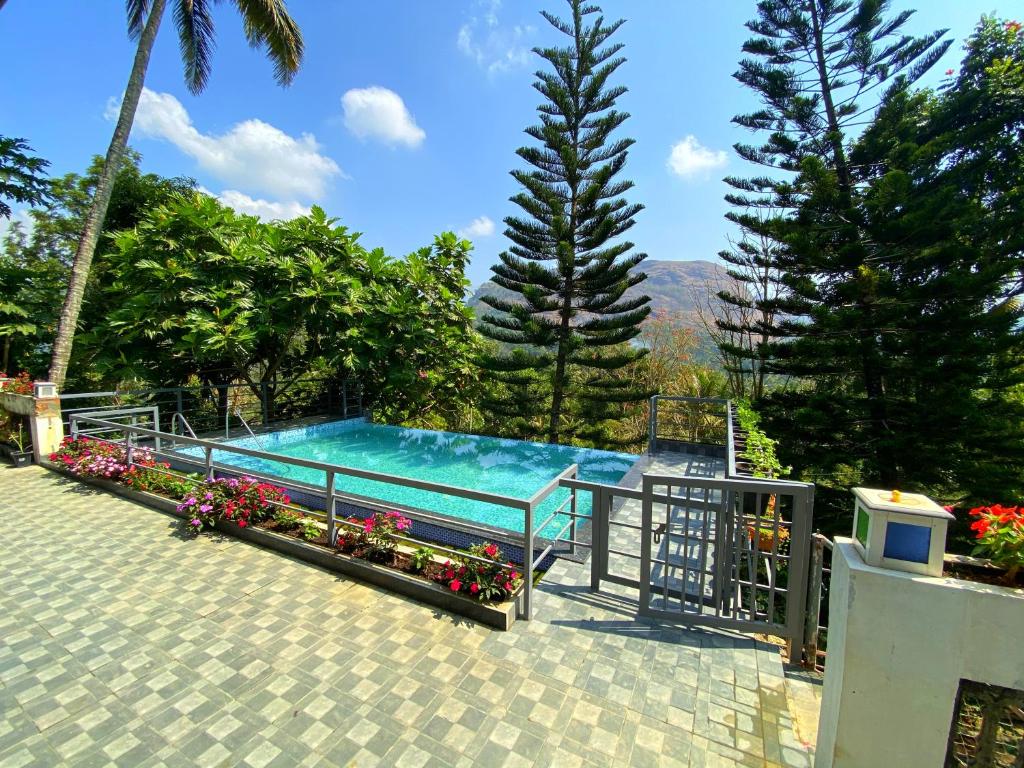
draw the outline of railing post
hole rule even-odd
[[[805,667],[813,670],[816,666],[818,639],[818,627],[820,618],[822,581],[823,577],[824,555],[824,538],[819,534],[814,534],[812,538],[810,576],[808,591],[808,607],[805,625],[804,640]]]
[[[577,515],[577,489],[574,487],[570,489],[571,498],[570,505],[571,518],[570,521],[570,544],[569,551],[571,555],[575,555],[576,551]],[[578,471],[572,474],[573,479],[577,479]]]
[[[528,503],[524,509],[524,552],[523,561],[524,593],[523,617],[526,621],[532,619],[533,564],[534,557],[533,503]]]
[[[648,451],[651,455],[656,452],[658,405],[658,395],[654,395],[650,398],[649,411],[649,447]]]
[[[208,481],[213,480],[214,476],[212,453],[212,448],[208,446],[204,447],[205,456],[206,478]]]
[[[132,434],[129,430],[125,430],[125,447],[126,465],[130,470],[133,460],[133,445],[131,439]]]
[[[327,471],[326,476],[326,492],[325,496],[326,506],[327,534],[327,540],[332,547],[335,544],[336,538],[335,503],[335,471]]]
[[[606,554],[607,542],[607,529],[605,493],[603,486],[599,486],[597,492],[592,492],[591,531],[592,544],[591,559],[591,591],[600,591],[602,573],[602,561]]]

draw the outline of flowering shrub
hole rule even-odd
[[[186,527],[197,534],[205,527],[212,527],[218,519],[229,520],[242,527],[268,519],[278,508],[278,504],[290,504],[290,499],[284,489],[267,483],[261,483],[250,477],[237,478],[222,478],[204,483],[187,496],[177,508],[179,512],[190,514]]]
[[[1013,584],[1018,573],[1024,565],[1024,506],[1007,507],[996,504],[985,507],[978,507],[970,510],[969,515],[977,519],[970,526],[976,535],[977,543],[973,553],[985,556],[996,565],[1007,569],[1006,582]]]
[[[340,551],[348,553],[363,545],[365,542],[363,529],[364,521],[359,518],[354,516],[350,516],[346,520],[354,526],[338,525],[337,529],[335,545]]]
[[[455,561],[447,560],[435,574],[435,580],[444,585],[454,592],[461,592],[483,600],[501,601],[509,598],[521,584],[522,579],[511,562],[503,564],[503,553],[496,544],[489,543],[471,546],[468,553],[485,561],[467,558],[460,558]]]
[[[389,511],[384,513],[377,513],[363,522],[362,540],[365,550],[363,555],[369,559],[380,561],[389,561],[394,555],[397,545],[394,535],[401,532],[408,531],[411,527],[411,521],[395,511]]]
[[[123,484],[136,490],[160,495],[175,499],[181,499],[192,491],[201,476],[193,474],[192,479],[182,475],[169,473],[169,464],[161,463],[154,468],[150,468],[133,465],[120,479]]]
[[[28,372],[23,371],[12,378],[8,379],[2,391],[14,394],[31,395],[34,393],[34,383]],[[0,378],[4,378],[6,374],[0,372]]]
[[[61,464],[65,469],[79,476],[114,480],[119,480],[129,472],[124,448],[119,445],[86,437],[66,437],[59,448],[49,456],[50,461]],[[133,452],[133,464],[143,468],[155,467],[156,463],[151,450],[146,448],[135,448]]]

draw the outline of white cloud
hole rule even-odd
[[[296,201],[272,201],[264,199],[254,198],[236,190],[225,190],[218,194],[214,193],[200,186],[199,191],[214,197],[220,202],[239,213],[257,216],[264,221],[279,220],[290,220],[310,213],[311,208]]]
[[[487,237],[492,236],[495,231],[495,223],[488,216],[481,216],[476,218],[468,225],[457,232],[458,236],[467,239]]]
[[[149,137],[167,140],[195,160],[202,169],[229,185],[278,197],[315,199],[325,195],[329,179],[343,174],[335,161],[320,153],[320,147],[313,135],[305,133],[296,138],[261,120],[251,119],[237,123],[221,136],[201,133],[194,125],[186,109],[173,95],[144,89],[136,116],[133,130]],[[105,113],[108,119],[115,119],[120,102],[112,100]]]
[[[390,145],[403,144],[409,147],[418,147],[426,137],[425,132],[418,126],[400,96],[392,90],[378,86],[371,86],[366,88],[349,90],[342,97],[345,126],[360,139],[373,138]]]
[[[529,65],[532,46],[527,42],[537,30],[532,25],[505,27],[499,23],[498,12],[501,7],[501,0],[478,0],[477,5],[479,12],[460,27],[456,39],[457,48],[491,75]]]
[[[692,178],[710,171],[716,168],[724,167],[728,161],[727,152],[719,150],[711,150],[701,145],[695,136],[688,134],[685,138],[673,145],[667,164],[670,171],[683,178]]]

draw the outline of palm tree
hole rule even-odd
[[[65,379],[80,309],[93,257],[111,196],[114,181],[122,162],[142,90],[153,46],[168,0],[126,0],[128,27],[130,38],[138,41],[137,50],[113,135],[78,246],[52,352],[50,380],[61,387]],[[288,13],[285,0],[232,0],[243,19],[246,38],[252,47],[264,49],[274,66],[275,79],[282,85],[288,85],[300,66],[303,53],[303,43],[300,30]],[[186,85],[191,93],[198,94],[205,88],[210,72],[210,59],[214,45],[214,29],[211,9],[216,0],[171,0],[185,72]]]

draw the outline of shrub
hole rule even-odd
[[[65,469],[79,476],[115,480],[121,480],[129,471],[125,450],[123,446],[87,437],[70,438],[66,437],[59,448],[49,456],[50,461],[61,464]],[[133,452],[133,464],[141,468],[150,468],[157,465],[150,448],[135,448]]]
[[[456,592],[464,593],[481,600],[501,601],[509,598],[518,588],[522,581],[521,575],[515,570],[512,562],[503,563],[503,553],[497,545],[491,542],[470,547],[468,551],[472,555],[485,561],[468,558],[457,558],[455,562],[446,561],[436,574],[435,580]]]
[[[31,395],[34,393],[34,382],[28,372],[23,371],[12,378],[8,379],[2,391],[14,394]],[[4,373],[0,372],[0,378],[4,377]]]
[[[782,465],[776,454],[776,441],[768,437],[760,427],[760,417],[747,403],[741,402],[737,404],[737,418],[740,428],[747,432],[746,448],[740,456],[751,461],[754,476],[765,478],[783,478],[790,473],[791,468]]]
[[[122,482],[135,490],[158,494],[176,500],[181,499],[190,494],[192,490],[202,479],[202,475],[194,474],[189,476],[169,472],[169,464],[161,463],[152,468],[133,466],[120,478]]]
[[[337,527],[335,546],[340,551],[348,553],[363,545],[365,540],[363,529],[364,521],[357,517],[351,516],[345,520],[352,525],[344,525],[339,523]]]
[[[323,534],[323,531],[315,519],[311,517],[302,517],[299,522],[301,538],[307,541],[313,541],[320,538]]]
[[[1014,584],[1018,573],[1024,566],[1024,506],[1006,507],[996,504],[985,507],[978,507],[970,510],[969,515],[977,519],[970,526],[975,533],[977,541],[973,554],[985,556],[998,566],[1007,569],[1006,583]]]
[[[186,526],[196,534],[206,527],[212,527],[218,519],[228,520],[242,527],[268,519],[278,509],[280,504],[290,504],[290,499],[284,489],[267,483],[261,483],[250,477],[210,480],[189,494],[178,507],[178,511],[191,514]]]
[[[411,570],[418,573],[424,572],[433,561],[434,550],[426,546],[421,546],[415,550],[411,556]]]
[[[397,547],[397,541],[394,537],[398,532],[408,531],[411,527],[411,521],[394,510],[383,513],[378,512],[363,522],[363,541],[364,549],[363,556],[369,559],[380,561],[386,561],[392,558]]]
[[[285,530],[290,530],[299,526],[302,520],[302,516],[292,511],[285,509],[278,509],[273,516],[273,520],[280,529]]]

